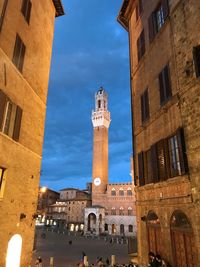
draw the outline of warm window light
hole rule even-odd
[[[15,234],[10,240],[8,244],[8,247],[6,261],[6,267],[20,267],[21,250],[22,244],[22,239],[20,235],[19,234]]]

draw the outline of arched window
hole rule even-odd
[[[184,262],[185,266],[195,267],[196,265],[196,246],[192,227],[186,215],[181,211],[178,210],[173,213],[170,223],[172,242],[174,261],[174,265],[177,267],[183,267],[182,263]]]
[[[124,196],[124,192],[123,188],[120,188],[119,191],[119,196]]]
[[[133,225],[129,225],[128,228],[130,233],[131,232],[132,234],[133,230]]]
[[[108,224],[105,224],[104,229],[106,231],[108,231]]]
[[[132,207],[128,207],[128,214],[129,216],[133,215]]]
[[[122,207],[120,207],[119,211],[119,215],[124,215],[124,208]]]
[[[127,190],[127,194],[128,196],[132,196],[132,189],[129,187]]]
[[[115,188],[112,188],[111,193],[112,196],[116,196],[116,192]]]
[[[123,235],[124,233],[124,225],[122,223],[120,226],[120,234]]]
[[[116,215],[116,211],[115,207],[112,207],[111,211],[111,215]]]

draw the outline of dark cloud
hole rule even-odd
[[[93,136],[91,118],[91,113],[94,108],[94,94],[102,85],[108,93],[109,97],[109,108],[112,120],[109,132],[109,177],[111,182],[118,181],[130,180],[131,130],[129,80],[128,37],[124,29],[117,23],[116,18],[123,0],[74,0],[72,1],[62,0],[66,11],[66,15],[56,19],[52,61],[50,77],[43,155],[41,183],[57,190],[69,186],[84,188],[86,182],[91,181],[92,165],[92,141]]]

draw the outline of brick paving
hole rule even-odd
[[[45,240],[41,237],[42,231],[40,228],[37,232],[37,243],[36,250],[33,254],[32,266],[34,266],[35,261],[38,256],[41,256],[43,261],[43,267],[49,267],[49,261],[50,257],[54,257],[54,267],[76,267],[78,262],[81,260],[82,251],[84,251],[88,257],[89,264],[96,263],[97,257],[102,257],[104,261],[112,255],[116,255],[116,262],[120,264],[127,263],[129,262],[129,260],[127,244],[119,244],[107,242],[102,237],[100,240],[96,238],[87,238],[83,236],[69,236],[66,234],[61,234],[54,232],[47,231]],[[70,240],[72,240],[72,245],[68,245]]]

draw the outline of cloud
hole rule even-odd
[[[127,34],[117,22],[116,17],[121,6],[121,0],[76,0],[70,1],[64,0],[63,2],[67,15],[56,19],[55,28],[55,33],[48,96],[44,146],[43,153],[41,183],[57,190],[63,187],[71,186],[84,188],[87,181],[91,181],[92,169],[92,144],[93,132],[91,120],[91,113],[94,108],[94,95],[101,85],[107,91],[109,98],[109,108],[112,120],[109,132],[109,172],[111,180],[115,179],[122,180],[129,178],[131,146],[131,122],[130,111],[128,41]]]

